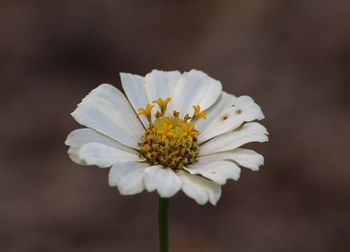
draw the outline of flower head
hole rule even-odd
[[[118,187],[121,194],[128,195],[140,193],[144,190],[158,192],[161,197],[171,197],[180,190],[200,204],[211,203],[215,205],[221,195],[221,187],[229,179],[237,180],[240,175],[240,166],[256,170],[263,164],[263,156],[251,150],[240,148],[244,144],[251,142],[264,142],[268,140],[266,128],[253,120],[263,120],[264,116],[259,106],[248,96],[237,97],[224,92],[220,82],[197,70],[181,73],[177,71],[167,72],[155,70],[143,77],[131,74],[121,73],[121,78],[126,97],[116,88],[108,84],[102,84],[88,94],[72,114],[76,121],[86,127],[70,132],[65,143],[69,146],[68,154],[74,162],[83,165],[96,165],[103,168],[111,167],[109,175],[109,185]]]

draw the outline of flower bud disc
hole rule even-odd
[[[185,122],[185,121],[175,116],[168,116],[156,120],[155,122],[150,124],[145,135],[141,138],[140,147],[140,153],[150,164],[155,165],[160,164],[164,166],[169,167],[175,170],[181,169],[182,167],[195,162],[198,151],[198,142],[196,137],[199,133],[194,128],[194,124]]]

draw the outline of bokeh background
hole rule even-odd
[[[69,160],[64,143],[67,133],[80,127],[69,115],[89,91],[104,81],[120,87],[119,72],[129,72],[144,75],[153,69],[186,71],[193,68],[200,69],[222,82],[225,90],[236,95],[250,95],[261,105],[266,116],[262,122],[270,131],[270,143],[249,145],[265,156],[265,165],[258,173],[244,169],[238,182],[229,181],[223,188],[223,195],[217,206],[200,206],[180,192],[170,202],[170,251],[241,251],[302,251],[350,251],[350,164],[349,160],[350,118],[350,2],[346,0],[323,1],[319,0],[239,0],[204,1],[200,0],[156,0],[152,1],[88,0],[51,1],[7,0],[1,2],[0,15],[0,235],[0,251],[157,251],[157,195],[151,192],[129,197],[121,196],[115,188],[108,187],[107,179],[108,169],[78,166]]]

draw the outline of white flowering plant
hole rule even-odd
[[[68,154],[73,161],[80,165],[95,165],[102,168],[109,168],[109,185],[117,188],[122,195],[133,195],[146,190],[150,192],[155,191],[159,194],[159,213],[160,251],[167,251],[167,219],[168,199],[181,190],[200,205],[209,202],[215,206],[221,196],[221,187],[229,179],[238,180],[241,166],[256,171],[264,162],[263,156],[251,150],[240,147],[250,142],[268,142],[268,133],[265,127],[255,121],[265,118],[260,108],[249,95],[237,97],[222,91],[222,84],[201,71],[193,70],[186,72],[153,70],[144,77],[135,74],[121,73],[121,80],[125,95],[111,84],[102,84],[88,94],[72,113],[73,118],[86,128],[74,130],[69,134],[65,143],[69,146]]]

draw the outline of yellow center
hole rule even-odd
[[[153,103],[157,103],[161,111],[162,112],[157,111],[154,115],[156,120],[152,123],[151,118],[151,114],[153,105],[147,105],[146,109],[140,109],[138,115],[143,115],[148,119],[150,123],[145,134],[141,139],[140,144],[140,155],[145,158],[147,162],[153,165],[161,165],[172,168],[174,170],[182,169],[183,166],[194,163],[198,152],[198,142],[196,137],[199,133],[194,127],[193,120],[196,120],[201,117],[205,119],[206,112],[200,112],[200,106],[193,106],[195,111],[191,118],[187,113],[183,119],[179,118],[179,112],[173,111],[172,116],[164,116],[168,102],[170,102],[171,98],[167,98],[164,102],[160,97],[157,101],[153,101]]]

